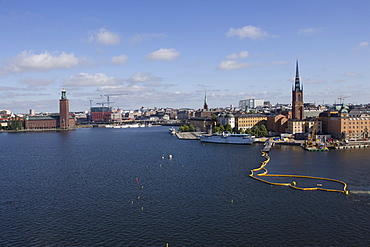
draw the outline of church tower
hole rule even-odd
[[[205,91],[204,105],[204,108],[202,108],[206,111],[208,111],[208,105],[206,93]]]
[[[298,61],[297,59],[296,66],[296,74],[295,81],[292,92],[292,118],[294,119],[303,120],[304,116],[303,96],[303,87],[300,82],[298,67]]]
[[[69,101],[66,96],[66,91],[63,89],[61,93],[62,93],[60,101],[60,112],[59,127],[63,129],[66,129],[70,127],[69,114]]]

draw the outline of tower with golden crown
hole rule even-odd
[[[65,89],[63,89],[62,92],[60,101],[59,106],[60,111],[59,126],[62,129],[67,129],[74,126],[70,126],[69,107],[69,101],[67,98]]]

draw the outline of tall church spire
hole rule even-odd
[[[301,91],[302,89],[300,82],[299,73],[298,65],[298,61],[297,59],[296,66],[296,75],[295,80],[294,91]]]
[[[297,59],[296,66],[296,72],[295,83],[292,92],[292,118],[295,119],[302,120],[304,117],[304,112],[303,93],[303,88],[300,82],[298,66],[298,61]]]
[[[204,104],[204,110],[208,110],[208,104],[207,99],[206,92],[205,90]]]

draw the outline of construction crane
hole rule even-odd
[[[109,109],[109,104],[112,103],[116,103],[114,102],[110,102],[110,97],[113,96],[126,95],[128,94],[107,94],[105,95],[101,95],[99,96],[103,96],[107,98],[107,102],[108,106]]]
[[[314,139],[316,135],[317,129],[317,127],[319,119],[320,118],[316,117],[314,124],[312,128],[312,131],[310,137],[307,142],[306,145],[306,147],[312,147],[313,145]]]
[[[337,99],[340,99],[340,104],[342,104],[343,103],[345,98],[349,98],[349,96],[342,97],[342,96]]]

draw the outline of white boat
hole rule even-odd
[[[176,133],[176,131],[174,127],[171,127],[170,129],[169,127],[169,131],[171,135],[175,135]]]
[[[230,134],[229,132],[225,132],[221,134],[215,133],[212,135],[201,135],[200,137],[200,141],[203,142],[215,143],[232,144],[251,144],[255,142],[254,136],[252,136],[248,134]]]

